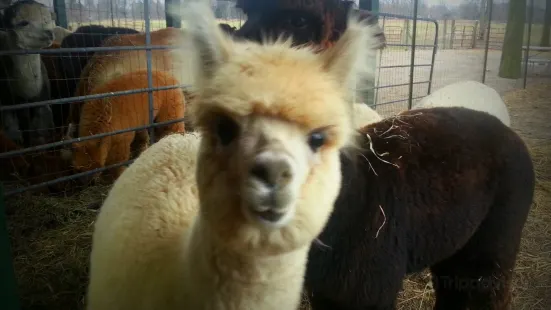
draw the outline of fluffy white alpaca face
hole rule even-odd
[[[311,169],[320,162],[319,154],[320,148],[330,141],[325,127],[309,132],[282,120],[266,117],[250,118],[238,128],[236,127],[236,144],[235,149],[231,150],[239,154],[234,164],[244,170],[240,180],[241,184],[241,210],[250,223],[260,228],[275,229],[283,227],[291,222],[296,214],[298,201],[302,187]],[[218,139],[219,147],[224,148],[220,140],[229,138],[228,130],[221,129]]]
[[[12,37],[12,42],[17,48],[26,49],[37,49],[49,47],[53,43],[54,37],[53,30],[55,26],[54,14],[44,5],[37,3],[25,3],[18,5],[16,4],[14,8],[14,15],[8,22],[8,29]]]
[[[319,234],[329,215],[340,186],[340,165],[339,158],[340,132],[331,126],[319,126],[307,127],[271,116],[258,115],[238,116],[215,112],[208,122],[211,126],[204,128],[197,173],[202,213],[223,243],[237,250],[268,253],[284,252],[306,245]]]

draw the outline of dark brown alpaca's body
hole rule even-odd
[[[368,150],[352,159],[342,156],[343,185],[332,216],[319,238],[326,246],[314,245],[310,252],[306,282],[314,310],[327,309],[357,309],[386,310],[395,309],[397,295],[406,274],[431,267],[436,295],[436,310],[494,309],[507,310],[510,297],[510,284],[523,227],[532,202],[535,180],[531,157],[521,138],[496,118],[485,113],[459,108],[435,108],[405,112],[397,118],[390,118],[364,128],[361,146]],[[370,140],[367,135],[371,138],[373,148],[386,163],[369,151]]]
[[[263,36],[275,38],[281,35],[286,36],[292,36],[294,45],[313,44],[322,48],[327,48],[337,41],[346,28],[346,21],[349,13],[353,8],[353,1],[331,0],[315,0],[311,1],[291,0],[237,0],[236,7],[242,9],[247,16],[247,20],[243,26],[234,33],[236,37],[257,41],[261,41]],[[361,19],[369,19],[371,15],[367,12],[360,13]],[[379,36],[383,47],[385,41],[384,34],[381,29]]]

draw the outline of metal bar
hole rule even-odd
[[[134,159],[100,168],[98,168],[91,170],[75,174],[68,176],[58,178],[54,180],[48,181],[33,185],[16,189],[14,190],[4,192],[4,197],[5,197],[21,193],[26,191],[33,190],[63,182],[73,180],[82,177],[105,171],[114,168],[133,163],[136,160]]]
[[[376,106],[385,105],[401,102],[408,101],[409,99],[409,98],[407,99],[403,99],[387,102],[381,103],[376,105]],[[413,98],[413,100],[424,98],[426,96],[421,96]]]
[[[412,45],[410,44],[404,44],[394,43],[392,44],[388,44],[385,46],[405,47],[409,47]],[[428,48],[433,47],[435,46],[433,45],[417,45],[416,47]]]
[[[0,273],[2,276],[0,283],[0,299],[2,302],[2,309],[9,310],[20,310],[20,305],[17,290],[17,283],[13,265],[13,260],[8,230],[7,229],[6,204],[4,198],[7,194],[4,194],[2,185],[0,183]]]
[[[527,37],[528,35],[525,53],[525,57],[523,84],[523,88],[526,89],[527,83],[528,60],[530,52],[531,36],[533,18],[534,0],[530,0],[530,10],[528,16],[528,30]]]
[[[409,94],[408,103],[408,109],[411,109],[413,100],[413,91],[414,73],[415,57],[417,30],[417,24],[418,4],[419,0],[414,0],[413,17],[413,25],[412,46],[411,57],[410,80]]]
[[[363,88],[357,90],[374,90],[384,88],[396,87],[407,86],[409,85],[409,81],[408,83],[399,84],[395,84],[382,86],[377,86],[370,88]],[[414,84],[425,84],[429,82],[428,80],[426,81],[422,81],[414,82]]]
[[[15,55],[38,54],[60,54],[64,53],[85,52],[102,52],[117,51],[150,50],[158,50],[175,49],[178,47],[167,45],[152,45],[148,46],[144,45],[143,46],[137,45],[135,46],[124,46],[102,47],[91,47],[69,48],[47,49],[32,49],[10,50],[0,50],[0,56],[9,55]],[[69,54],[67,57],[71,57]]]
[[[144,7],[145,29],[145,38],[146,46],[151,45],[151,36],[150,13],[150,5],[149,0],[144,0]],[[152,50],[146,50],[146,64],[147,70],[148,88],[150,89],[153,87],[152,72]],[[155,116],[154,111],[153,92],[152,90],[148,90],[149,117],[149,124],[153,124]],[[149,138],[150,144],[154,143],[155,139],[154,132],[154,128],[149,128]]]
[[[396,84],[380,86],[374,87],[377,89],[381,89],[395,87],[407,86],[411,84],[409,83],[404,83],[400,84]],[[426,80],[428,81],[421,81],[415,82],[412,84],[421,84],[430,83],[430,81]]]
[[[158,127],[175,123],[185,121],[186,117],[182,118],[141,126],[133,127],[115,131],[82,137],[75,138],[41,145],[37,146],[20,149],[18,150],[0,153],[0,159],[8,158],[21,155],[32,152],[46,150],[52,148],[71,144],[76,142],[80,142],[114,135],[128,132],[133,131],[143,130],[154,127]]]
[[[182,84],[180,85],[165,86],[150,88],[136,89],[106,93],[97,94],[81,96],[58,99],[48,100],[23,104],[13,105],[0,106],[0,112],[16,110],[41,106],[48,105],[61,104],[77,102],[96,99],[104,98],[141,93],[158,90],[167,90],[179,88],[186,88],[191,85]]]
[[[410,19],[413,17],[411,16],[397,14],[376,12],[373,12],[373,15],[383,16],[395,18],[400,19]],[[417,20],[422,21],[433,22],[437,22],[437,20],[435,19],[420,17],[418,17]]]
[[[410,65],[395,65],[391,66],[383,66],[379,67],[380,69],[395,68],[408,68],[412,66]],[[420,64],[416,65],[413,66],[417,67],[424,67],[431,66],[431,64]]]
[[[439,25],[437,21],[434,22],[435,26],[435,29],[434,46],[432,54],[430,71],[429,76],[429,82],[427,94],[429,95],[431,93],[432,87],[432,82],[433,78],[434,68],[435,59],[438,47],[439,27]]]
[[[483,68],[482,79],[482,83],[485,84],[486,76],[486,72],[488,59],[488,55],[490,42],[490,37],[492,18],[493,4],[493,0],[487,0],[488,12],[488,17],[486,34],[486,38],[484,56]]]
[[[381,71],[381,67],[383,50],[381,48],[378,53],[378,60],[377,75],[377,79],[375,84],[376,86],[374,96],[374,106],[376,106],[378,99],[378,87],[380,83]],[[386,18],[387,17],[383,16],[382,23],[382,27],[383,33],[385,28],[386,22]]]

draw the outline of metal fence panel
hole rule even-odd
[[[417,18],[415,33],[413,29],[414,23],[412,16],[384,13],[379,13],[379,25],[383,28],[387,41],[387,47],[379,53],[375,91],[375,108],[378,113],[384,116],[392,115],[408,109],[410,97],[415,101],[429,94],[431,90],[435,57],[438,49],[439,25],[436,20],[424,18]]]

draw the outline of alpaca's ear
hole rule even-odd
[[[184,50],[179,51],[187,55],[194,56],[199,61],[195,66],[195,79],[197,84],[201,84],[206,80],[211,78],[218,67],[229,59],[232,48],[232,41],[230,37],[223,32],[219,26],[212,10],[206,1],[195,1],[183,4],[181,10],[177,7],[169,7],[170,14],[174,16],[181,16],[183,24],[182,42],[178,45]],[[190,55],[190,49],[193,55]]]
[[[360,86],[355,84],[366,81],[365,80],[374,78],[375,71],[372,67],[369,59],[376,57],[376,52],[381,44],[379,35],[381,27],[366,20],[360,21],[356,13],[351,12],[348,19],[348,25],[346,29],[335,45],[320,54],[323,64],[325,70],[332,74],[339,83],[344,87],[352,89]]]

